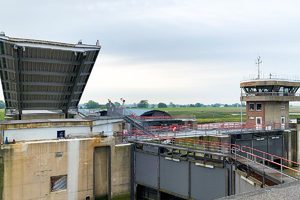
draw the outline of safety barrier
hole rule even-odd
[[[275,176],[274,174],[278,174],[274,177],[278,179],[282,182],[287,179],[294,180],[299,179],[300,175],[300,163],[290,160],[286,159],[286,158],[246,146],[240,146],[240,145],[223,142],[209,141],[195,139],[189,138],[175,138],[172,136],[165,136],[141,134],[121,134],[121,136],[130,138],[134,140],[143,140],[159,142],[165,144],[183,147],[191,148],[208,152],[214,152],[221,153],[245,164],[260,167],[260,169],[271,176]]]

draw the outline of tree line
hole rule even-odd
[[[168,103],[161,102],[157,104],[150,104],[148,100],[142,100],[137,103],[130,104],[126,104],[125,106],[131,108],[166,108],[185,107],[240,107],[241,103],[225,104],[220,103],[208,104],[199,103],[191,104],[175,104],[172,102]],[[92,100],[89,100],[89,101],[79,106],[79,108],[90,109],[103,109],[107,108],[108,104],[101,104]],[[122,103],[117,102],[112,103],[117,107],[122,105],[120,104]],[[244,106],[244,104],[241,105]]]

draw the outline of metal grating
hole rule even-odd
[[[66,112],[70,109],[76,109],[81,97],[95,62],[101,47],[98,45],[68,44],[53,42],[11,38],[0,35],[0,74],[5,101],[7,109],[16,109],[20,113],[24,110],[61,110]]]

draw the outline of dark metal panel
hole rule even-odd
[[[136,164],[135,175],[135,181],[140,184],[154,188],[158,188],[158,156],[153,155],[145,153],[140,152],[136,152],[136,161],[135,166]]]
[[[236,144],[240,146],[243,146],[252,147],[252,139],[248,139],[250,140],[236,140]],[[238,152],[240,155],[241,153],[241,155],[246,157],[246,154],[244,153]]]
[[[223,197],[227,196],[228,178],[228,172],[226,168],[212,168],[214,169],[198,166],[192,163],[191,166],[191,195],[193,199],[202,200],[209,200]]]
[[[268,141],[268,153],[280,156],[283,156],[283,139],[282,135],[276,135],[272,136],[269,136]]]
[[[189,175],[189,166],[187,161],[181,161],[179,162],[168,160],[164,157],[160,157],[160,187],[162,191],[164,191],[180,195],[181,197],[185,197],[188,198],[189,191],[188,186],[189,188],[189,179],[188,181]]]
[[[255,137],[253,140],[253,148],[261,151],[266,152],[268,151],[268,141],[267,137],[266,137],[260,136],[262,137]],[[264,155],[260,152],[259,151],[255,151],[254,153],[259,156],[262,157],[266,156]],[[257,161],[262,161],[261,159],[257,159]]]

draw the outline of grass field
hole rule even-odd
[[[197,108],[193,107],[189,107],[185,108],[158,108],[158,110],[166,111],[167,112],[172,115],[177,116],[175,115],[191,116],[195,116],[195,119],[196,117],[198,123],[202,123],[223,122],[240,122],[240,116],[241,110],[240,108],[232,107],[223,107],[219,108],[215,107],[201,107]],[[245,113],[245,111],[243,108],[243,113]]]
[[[220,107],[222,108],[214,107],[188,107],[184,108],[156,108],[156,110],[160,110],[165,111],[175,116],[175,115],[194,116],[197,120],[198,123],[205,123],[226,122],[240,122],[240,112],[241,112],[240,108],[234,107]],[[294,107],[290,107],[290,117],[291,119],[296,118],[300,118],[300,107],[298,106],[292,106]],[[0,109],[0,120],[4,120],[5,113],[4,109]],[[243,108],[243,122],[245,119],[245,108]]]
[[[5,114],[5,110],[4,109],[0,109],[0,120],[4,120]]]
[[[236,107],[220,107],[222,108],[214,107],[201,107],[197,108],[193,107],[188,107],[186,108],[158,108],[158,110],[166,111],[172,115],[182,115],[195,116],[195,119],[196,117],[198,123],[206,123],[225,122],[240,122],[241,118],[240,117],[241,109]],[[300,107],[290,107],[290,114],[291,112],[290,118],[300,118]],[[244,107],[242,111],[243,113],[243,122],[245,119],[245,109]]]

